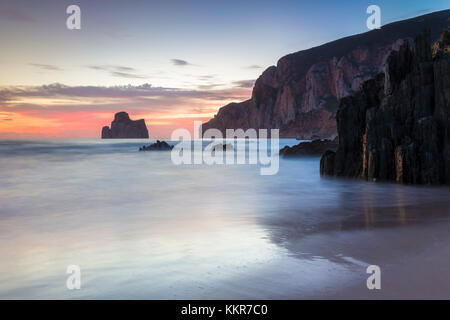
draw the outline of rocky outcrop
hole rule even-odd
[[[127,112],[119,112],[115,114],[114,119],[111,123],[111,128],[107,126],[102,128],[102,139],[117,139],[140,138],[149,138],[148,131],[144,119],[136,120],[131,120]]]
[[[326,151],[321,160],[320,169],[322,175],[353,177],[374,181],[393,181],[409,184],[450,184],[450,55],[449,51],[450,41],[449,30],[443,31],[438,42],[431,47],[429,30],[417,36],[411,50],[407,40],[402,44],[398,52],[392,52],[387,61],[385,72],[362,84],[360,91],[354,95],[342,99],[337,114],[337,126],[339,138],[339,145],[336,152]]]
[[[426,27],[431,29],[431,38],[435,40],[439,37],[439,32],[447,26],[450,10],[446,10],[386,25],[379,29],[337,40],[324,45],[288,55],[280,59],[276,66],[272,66],[265,70],[255,83],[251,99],[240,103],[231,103],[221,108],[215,117],[203,125],[203,130],[214,128],[221,130],[225,135],[225,129],[274,128],[280,129],[280,137],[297,137],[303,139],[310,139],[314,136],[333,139],[336,134],[336,122],[335,118],[339,100],[358,91],[361,84],[384,70],[385,62],[391,51],[398,50],[404,38],[410,40]]]
[[[139,148],[139,151],[163,151],[172,150],[174,146],[172,145],[170,145],[166,142],[157,140],[156,142],[148,146],[143,146]]]
[[[218,151],[221,151],[234,150],[234,148],[232,144],[218,144],[214,146],[213,145],[212,152]]]
[[[338,147],[337,139],[332,141],[327,139],[323,140],[317,139],[310,142],[302,142],[292,147],[286,146],[280,150],[279,154],[285,157],[290,157],[313,156],[320,156],[329,149],[334,150]]]
[[[109,126],[104,126],[102,129],[101,138],[104,139],[108,139],[112,138],[111,129],[110,130]]]

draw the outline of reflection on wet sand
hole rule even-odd
[[[373,198],[370,193],[364,195],[364,209],[365,225],[366,229],[373,227],[375,220],[375,216],[373,204]]]
[[[414,239],[395,239],[396,232],[399,238],[403,236],[400,230],[407,230],[412,227],[420,227],[450,224],[450,188],[440,188],[416,187],[391,184],[376,184],[364,182],[344,180],[327,180],[337,196],[335,202],[331,205],[313,205],[313,209],[306,203],[302,206],[291,207],[281,215],[274,213],[260,219],[261,225],[267,229],[273,242],[288,249],[294,255],[303,258],[310,258],[319,256],[334,261],[345,262],[342,257],[351,257],[364,261],[371,257],[376,258],[375,252],[379,253],[380,258],[397,255],[408,251],[414,251],[418,247],[430,244],[425,241],[421,244],[405,247],[403,243]],[[392,233],[390,242],[386,242],[385,233]],[[421,238],[417,233],[416,240]],[[427,236],[421,232],[421,236]]]
[[[450,188],[423,188],[335,179],[319,179],[319,158],[280,160],[280,172],[273,176],[260,176],[257,166],[173,166],[167,153],[137,153],[141,142],[87,141],[37,141],[18,143],[0,143],[0,239],[0,298],[65,298],[211,299],[253,299],[319,297],[346,292],[343,285],[365,285],[365,265],[379,264],[385,276],[411,284],[409,288],[397,284],[387,291],[398,298],[415,291],[449,299],[450,241]],[[66,267],[71,264],[81,265],[83,276],[82,290],[70,291],[65,287]],[[419,283],[409,276],[418,273],[428,282]],[[281,142],[280,147],[295,144],[296,140]],[[385,281],[382,288],[389,287],[389,281]]]

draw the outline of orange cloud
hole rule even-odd
[[[239,88],[225,90],[195,91],[182,91],[175,89],[154,88],[150,86],[138,87],[70,87],[56,84],[47,86],[26,88],[26,87],[0,89],[0,138],[99,138],[102,127],[111,123],[114,113],[121,111],[127,111],[132,119],[145,118],[151,137],[165,138],[170,136],[173,130],[179,128],[186,128],[192,132],[195,119],[204,122],[213,117],[219,107],[233,101],[247,99],[250,95],[250,91]]]

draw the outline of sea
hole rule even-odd
[[[415,186],[321,177],[319,171],[320,157],[280,158],[277,174],[261,175],[260,164],[174,164],[170,151],[139,152],[139,148],[155,140],[116,140],[80,139],[76,140],[0,140],[0,299],[223,299],[434,298],[450,299],[450,187]],[[381,287],[369,289],[370,265],[379,267]],[[280,139],[279,147],[297,145],[296,139]],[[79,281],[79,286],[73,287],[74,275]]]

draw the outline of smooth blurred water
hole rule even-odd
[[[450,190],[445,187],[435,188],[415,187],[337,179],[321,179],[319,173],[319,158],[281,159],[278,175],[261,176],[257,165],[173,165],[168,152],[137,152],[140,145],[149,144],[149,140],[69,140],[13,141],[0,141],[0,298],[37,298],[41,299],[102,298],[183,299],[299,298],[338,295],[345,287],[365,286],[367,264],[378,264],[395,274],[397,266],[416,264],[414,259],[434,248],[449,252]],[[428,284],[417,284],[417,290],[430,290],[438,297],[450,297],[448,274],[450,259],[439,251],[435,254],[442,257],[435,267],[445,272],[433,278],[436,269],[430,267]],[[66,284],[68,264],[81,266],[82,289],[68,291]],[[297,144],[296,140],[282,139],[279,147]],[[395,287],[400,297],[411,288]]]

